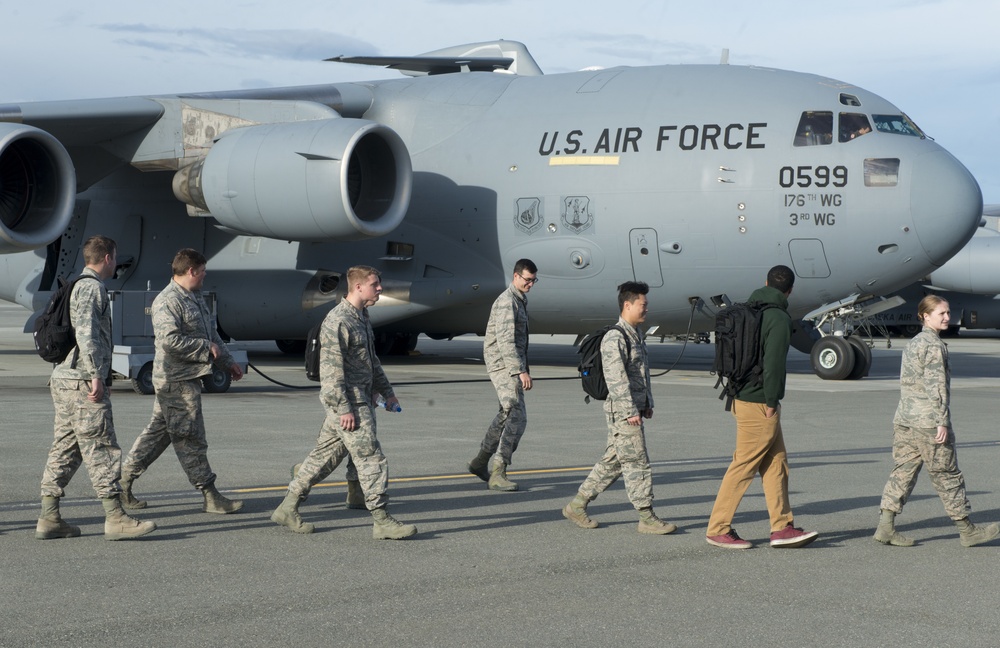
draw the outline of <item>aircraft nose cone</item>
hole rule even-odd
[[[915,159],[911,192],[911,212],[916,234],[930,261],[934,264],[940,266],[961,249],[972,236],[982,217],[982,195],[979,185],[968,170],[950,154],[943,150],[925,154]]]

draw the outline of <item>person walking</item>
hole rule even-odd
[[[155,522],[135,520],[124,512],[121,505],[121,450],[116,439],[110,396],[110,382],[112,351],[110,302],[104,282],[113,275],[117,264],[117,243],[108,237],[97,235],[87,239],[82,248],[85,267],[70,294],[70,319],[74,332],[76,344],[64,361],[55,365],[51,374],[50,387],[55,413],[54,440],[49,452],[41,483],[42,510],[36,526],[36,539],[58,539],[81,536],[80,528],[63,521],[59,508],[59,501],[66,487],[81,464],[85,465],[105,512],[105,539],[120,540],[142,537],[157,529]]]
[[[330,474],[349,453],[355,465],[365,505],[374,518],[373,535],[374,539],[404,539],[417,533],[416,526],[399,522],[387,512],[388,463],[376,435],[375,403],[377,394],[384,398],[386,411],[401,411],[400,404],[374,350],[374,336],[367,309],[378,301],[382,290],[379,270],[369,266],[354,266],[347,271],[348,294],[324,319],[320,334],[320,399],[327,413],[315,447],[298,467],[282,502],[271,516],[271,520],[298,533],[312,533],[315,525],[302,521],[298,505],[308,497],[311,487]]]
[[[484,342],[484,360],[499,401],[499,410],[486,432],[477,456],[468,464],[468,471],[487,482],[489,489],[497,491],[517,491],[518,485],[507,478],[506,469],[512,462],[512,457],[526,428],[526,411],[524,393],[533,387],[527,358],[528,342],[527,294],[538,280],[536,266],[530,259],[520,259],[515,264],[510,285],[493,303],[486,330]],[[494,456],[492,470],[488,470],[489,459]]]
[[[638,532],[661,535],[673,533],[677,527],[658,518],[652,508],[653,499],[651,470],[645,440],[643,419],[652,419],[653,403],[646,345],[638,326],[645,321],[648,310],[648,285],[641,282],[626,282],[617,287],[620,316],[615,328],[608,329],[601,342],[602,365],[609,393],[604,405],[608,431],[606,451],[580,487],[576,496],[562,510],[563,516],[582,528],[598,528],[598,523],[587,515],[586,506],[620,477],[624,477],[627,496],[639,515]]]
[[[1000,527],[995,522],[979,528],[967,518],[971,507],[967,498],[964,477],[958,467],[954,433],[950,416],[950,361],[947,347],[939,335],[948,328],[950,321],[950,304],[938,295],[927,295],[918,304],[917,314],[923,328],[907,345],[902,356],[900,375],[900,397],[893,421],[893,468],[883,491],[880,507],[880,519],[873,538],[882,544],[901,547],[914,546],[914,541],[895,530],[895,516],[901,512],[913,489],[922,466],[927,466],[931,481],[944,506],[946,513],[958,527],[961,545],[970,547],[988,542],[1000,536]]]
[[[172,279],[152,302],[152,320],[155,342],[152,381],[156,393],[151,420],[134,442],[122,470],[123,503],[128,508],[145,508],[148,502],[137,499],[132,493],[133,483],[171,444],[192,486],[202,492],[204,513],[228,514],[241,510],[243,501],[226,499],[215,487],[216,475],[212,470],[207,457],[208,447],[202,409],[202,377],[210,375],[216,365],[229,372],[234,382],[243,378],[243,372],[218,334],[216,323],[201,291],[207,272],[207,258],[197,250],[186,248],[177,252],[172,263]]]
[[[711,514],[706,536],[708,544],[728,549],[749,549],[753,544],[739,537],[731,523],[743,496],[756,475],[760,474],[770,519],[770,546],[777,548],[797,548],[810,544],[819,536],[817,531],[808,532],[794,526],[788,488],[788,464],[781,423],[781,400],[785,395],[786,363],[792,327],[787,308],[795,277],[794,272],[786,266],[778,265],[769,270],[764,286],[753,292],[748,301],[775,305],[763,311],[760,332],[762,378],[760,382],[746,385],[737,394],[732,406],[732,413],[736,421],[736,447],[732,461],[722,481]]]

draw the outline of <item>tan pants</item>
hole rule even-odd
[[[737,424],[736,449],[731,463],[722,481],[711,515],[707,532],[708,536],[722,535],[730,530],[732,520],[744,494],[758,472],[761,476],[766,502],[770,517],[771,532],[779,531],[792,523],[793,519],[788,499],[788,467],[780,420],[780,410],[770,419],[765,417],[766,404],[735,400],[731,409]]]

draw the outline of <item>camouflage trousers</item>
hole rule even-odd
[[[191,484],[200,490],[215,483],[216,477],[209,464],[207,456],[207,442],[201,402],[202,384],[200,378],[186,381],[170,382],[154,381],[155,399],[151,420],[135,441],[122,468],[122,475],[137,478],[172,444],[182,467]]]
[[[519,375],[510,376],[504,371],[489,373],[499,400],[499,410],[489,427],[481,444],[481,450],[491,455],[497,453],[504,463],[511,464],[513,455],[526,428],[526,410],[523,389]]]
[[[733,402],[732,413],[736,421],[736,447],[732,460],[722,481],[712,510],[706,535],[713,536],[728,533],[737,509],[748,488],[758,473],[761,477],[762,485],[769,514],[771,532],[779,531],[794,522],[788,495],[788,483],[789,469],[781,424],[781,408],[770,419],[766,415],[766,404],[737,400]]]
[[[606,451],[594,467],[579,489],[579,493],[589,500],[593,500],[615,482],[619,477],[623,477],[628,498],[636,509],[649,508],[653,502],[651,470],[645,441],[643,425],[633,426],[628,424],[625,419],[616,420],[613,414],[607,413],[608,434]]]
[[[51,379],[51,393],[55,410],[54,427],[54,441],[49,452],[41,483],[41,496],[63,497],[65,488],[81,464],[85,464],[92,484],[99,498],[109,498],[121,492],[120,484],[121,450],[116,441],[109,391],[105,388],[104,397],[100,402],[92,403],[87,398],[90,388],[90,380]]]
[[[900,513],[913,489],[922,466],[926,464],[931,481],[941,500],[948,516],[954,520],[965,518],[972,507],[967,499],[964,478],[958,467],[954,434],[950,429],[946,442],[939,444],[935,442],[936,429],[911,428],[895,424],[892,450],[894,465],[883,491],[880,508]]]
[[[289,491],[304,499],[308,496],[312,487],[331,473],[348,454],[356,467],[356,477],[364,494],[366,507],[370,510],[386,507],[387,501],[388,472],[387,460],[376,437],[376,423],[372,406],[365,404],[354,404],[356,427],[351,431],[344,430],[340,425],[340,414],[328,409],[315,446],[300,466],[296,476],[289,484]]]

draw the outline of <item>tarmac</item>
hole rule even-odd
[[[680,527],[672,536],[637,534],[637,518],[620,481],[588,507],[601,528],[581,530],[559,514],[605,448],[606,428],[600,403],[585,404],[576,371],[577,358],[570,336],[531,336],[533,388],[527,395],[528,427],[509,472],[521,490],[497,494],[465,470],[498,406],[482,362],[481,339],[469,335],[450,341],[420,340],[417,356],[382,359],[404,410],[378,416],[378,434],[390,464],[390,513],[420,530],[408,541],[374,541],[369,513],[345,508],[344,467],[316,488],[300,510],[317,532],[298,536],[268,520],[287,487],[290,468],[312,449],[323,415],[314,384],[306,381],[300,360],[281,355],[271,342],[244,343],[254,368],[227,393],[203,396],[210,460],[223,493],[246,501],[243,511],[226,517],[201,513],[201,500],[169,450],[136,482],[135,493],[150,504],[135,516],[157,522],[158,531],[134,542],[105,542],[102,513],[84,468],[73,479],[62,502],[63,517],[83,530],[79,539],[35,540],[40,478],[52,437],[52,404],[46,384],[50,367],[36,356],[29,336],[21,331],[27,311],[2,303],[0,314],[0,646],[474,646],[1000,646],[997,584],[1000,543],[965,549],[924,474],[897,525],[918,544],[911,548],[886,547],[872,540],[883,485],[890,471],[891,419],[897,403],[899,359],[905,340],[877,343],[871,376],[856,382],[829,382],[812,375],[807,356],[791,350],[782,422],[791,465],[790,490],[796,525],[821,534],[805,549],[770,549],[768,522],[759,479],[749,488],[733,524],[755,547],[745,551],[724,550],[705,543],[706,520],[733,450],[735,425],[713,388],[712,345],[650,340],[656,415],[645,424],[658,515]],[[1000,387],[1000,337],[966,333],[949,341],[953,368],[953,416],[974,522],[1000,521],[996,393]],[[149,418],[153,401],[121,380],[112,390],[118,442],[126,453]],[[261,372],[276,380],[306,389],[285,388],[264,379]]]

